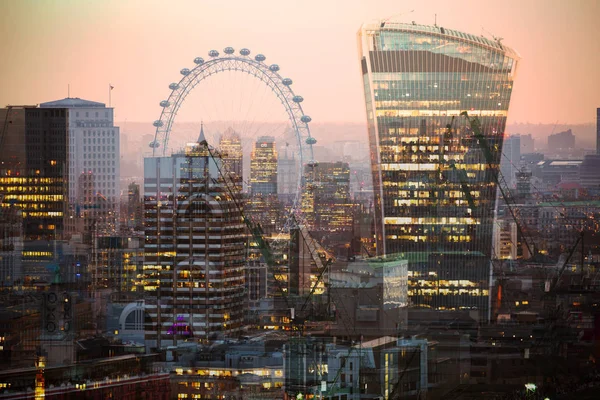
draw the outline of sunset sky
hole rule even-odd
[[[293,90],[304,97],[304,109],[317,122],[360,122],[365,120],[364,101],[359,70],[356,33],[364,21],[396,16],[398,20],[432,25],[436,13],[438,25],[479,35],[504,37],[503,43],[514,48],[522,56],[508,116],[510,122],[573,123],[591,122],[600,103],[600,1],[592,0],[403,1],[372,0],[264,1],[260,0],[130,1],[51,0],[46,1],[4,0],[0,4],[0,104],[34,104],[66,97],[69,83],[72,96],[108,103],[108,84],[113,84],[112,101],[118,120],[153,121],[160,115],[158,103],[169,94],[168,83],[180,80],[179,69],[194,66],[192,60],[199,55],[207,59],[208,50],[232,46],[237,50],[243,47],[265,54],[268,62],[280,64],[281,74],[294,80]]]

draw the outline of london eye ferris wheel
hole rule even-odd
[[[291,215],[300,214],[302,192],[304,185],[303,172],[307,165],[314,166],[313,147],[317,140],[311,136],[309,125],[311,117],[305,114],[302,107],[303,97],[294,93],[292,79],[282,77],[278,64],[268,64],[263,53],[252,57],[249,49],[243,48],[237,52],[231,47],[226,47],[221,55],[217,50],[209,51],[207,59],[195,57],[193,68],[180,69],[181,79],[169,85],[170,93],[167,99],[160,101],[161,115],[153,124],[156,129],[154,139],[149,145],[153,156],[165,156],[182,144],[181,136],[188,138],[195,130],[195,138],[200,128],[198,122],[202,121],[207,141],[211,146],[216,146],[224,131],[234,131],[241,136],[245,147],[244,164],[248,164],[252,147],[258,138],[268,136],[277,141],[280,148],[280,156],[293,159],[297,168],[293,171],[295,183],[288,194],[292,199]],[[192,122],[175,124],[176,117],[183,112]],[[182,107],[189,102],[191,107]]]

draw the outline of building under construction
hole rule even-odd
[[[235,333],[241,329],[244,315],[244,268],[246,235],[240,209],[236,206],[237,200],[227,186],[228,182],[219,175],[220,160],[210,156],[202,130],[198,141],[187,146],[185,151],[170,157],[145,158],[144,207],[146,235],[144,273],[144,288],[146,292],[146,307],[149,318],[146,325],[146,348],[162,349],[178,344],[190,338],[205,339]]]

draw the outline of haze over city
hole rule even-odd
[[[597,400],[600,389],[600,168],[600,1],[588,0],[403,1],[381,0],[228,0],[99,0],[3,1],[0,9],[0,400],[131,399],[158,400],[479,400]]]
[[[193,57],[204,56],[211,49],[248,47],[254,54],[264,53],[268,62],[280,64],[283,75],[294,79],[294,90],[306,99],[304,106],[315,122],[365,122],[365,115],[360,75],[356,52],[356,33],[364,21],[394,18],[403,21],[437,25],[488,37],[503,37],[502,42],[516,50],[522,58],[512,97],[508,123],[589,123],[593,121],[593,109],[586,105],[600,103],[600,76],[596,73],[600,60],[600,25],[596,22],[600,11],[600,3],[596,1],[533,0],[529,1],[509,0],[499,2],[451,1],[371,1],[363,0],[335,1],[176,1],[64,1],[42,2],[27,0],[2,3],[0,17],[0,46],[5,61],[0,66],[0,104],[38,103],[66,96],[69,84],[71,97],[89,98],[108,103],[108,84],[113,84],[112,104],[116,109],[116,121],[151,122],[159,116],[158,102],[168,94],[167,84],[179,78],[179,69],[192,66]],[[200,122],[192,102],[178,117],[178,121]]]

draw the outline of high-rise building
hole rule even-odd
[[[522,134],[520,137],[521,150],[520,153],[523,154],[533,153],[534,151],[534,145],[535,141],[531,134],[527,134],[527,135]]]
[[[314,229],[327,230],[351,229],[353,217],[352,210],[352,203],[350,197],[350,171],[349,164],[344,162],[330,162],[328,163],[319,163],[313,166],[305,166],[305,174],[311,175],[305,190],[303,205],[306,207],[305,212],[305,218],[309,221],[313,221]],[[306,215],[312,211],[313,215]]]
[[[501,172],[505,181],[509,188],[514,188],[516,181],[516,173],[519,171],[521,143],[521,136],[517,135],[513,135],[505,138],[502,150],[502,157],[500,162]]]
[[[23,247],[23,224],[23,220],[20,209],[16,207],[2,207],[0,211],[0,287],[10,287],[21,280],[22,276],[21,258]]]
[[[278,196],[278,155],[275,141],[273,137],[267,136],[263,136],[258,138],[251,153],[250,168],[250,198],[246,201],[245,206],[246,215],[256,223],[260,224],[267,235],[271,234],[278,230],[280,215],[280,208]]]
[[[455,310],[474,307],[487,317],[490,279],[490,262],[496,190],[495,178],[499,168],[503,138],[518,57],[514,51],[499,41],[440,27],[388,21],[363,24],[359,32],[359,52],[365,96],[374,191],[376,243],[378,255],[404,253],[409,260],[409,292],[413,304],[439,309]],[[477,140],[466,118],[460,114],[464,111],[479,121],[483,140]]]
[[[236,132],[231,128],[228,128],[221,137],[219,145],[224,170],[229,174],[230,178],[236,182],[236,184],[241,184],[243,180],[243,152],[240,134]]]
[[[219,334],[233,334],[241,329],[244,311],[244,267],[246,236],[238,201],[234,196],[239,196],[222,177],[217,166],[222,160],[211,157],[205,145],[199,144],[206,140],[202,131],[198,141],[187,146],[184,153],[174,154],[170,157],[144,158],[144,209],[145,235],[144,288],[146,292],[146,308],[152,322],[147,324],[145,337],[148,348],[163,348],[180,343],[191,337],[206,339]]]
[[[101,234],[114,234],[117,228],[120,194],[120,138],[119,127],[114,126],[113,109],[102,103],[76,98],[67,98],[39,104],[41,109],[59,108],[68,110],[68,176],[69,180],[68,191],[72,211],[76,209],[82,191],[86,191],[88,196],[92,196],[93,207],[88,208],[88,214],[93,220],[94,229]],[[91,186],[83,186],[78,185],[80,175],[92,173],[94,178]]]
[[[142,199],[140,193],[140,185],[134,182],[131,182],[128,187],[127,215],[127,227],[134,230],[141,230],[143,223],[143,218],[142,214],[143,210],[143,204]]]
[[[252,196],[259,195],[277,195],[277,163],[278,159],[276,146],[274,137],[266,136],[258,138],[251,154],[250,169],[250,189]]]
[[[292,198],[296,193],[298,185],[298,163],[294,152],[290,149],[288,144],[286,143],[285,148],[281,149],[278,155],[277,185],[279,197],[288,199]]]
[[[21,209],[23,220],[23,235],[26,240],[48,240],[61,239],[64,231],[68,178],[67,170],[68,156],[68,142],[69,110],[62,108],[48,110],[30,106],[9,106],[0,110],[0,122],[5,129],[0,133],[0,197],[4,198],[1,204],[3,208],[13,205]]]

